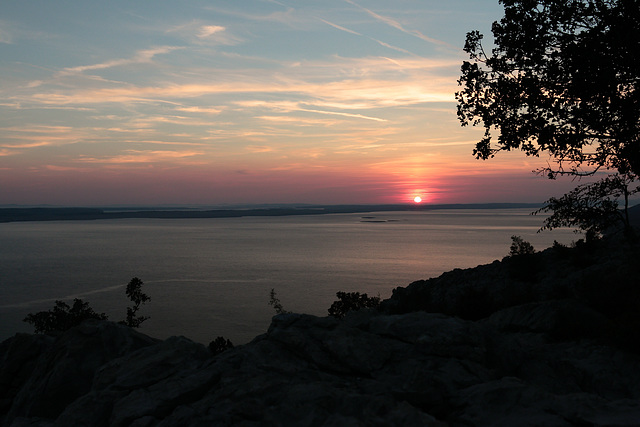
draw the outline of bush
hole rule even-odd
[[[509,255],[512,257],[522,255],[530,255],[535,253],[535,249],[529,242],[525,241],[522,237],[515,235],[511,237],[512,243],[510,247],[510,251]]]
[[[71,307],[63,301],[55,301],[55,305],[53,309],[48,311],[42,311],[35,314],[31,313],[27,315],[24,321],[35,327],[35,333],[45,333],[57,331],[64,331],[80,324],[85,320],[89,319],[108,320],[108,316],[104,313],[97,313],[90,307],[88,302],[84,302],[80,299],[75,299]]]
[[[270,294],[269,305],[273,306],[276,312],[276,314],[288,314],[292,312],[285,310],[280,301],[277,297],[276,294],[275,289],[271,288]]]
[[[225,351],[234,347],[234,346],[230,340],[225,338],[219,335],[216,339],[211,342],[208,347],[213,355],[217,355]]]
[[[52,310],[35,313],[29,313],[23,321],[34,326],[35,333],[44,333],[58,331],[65,331],[79,324],[88,319],[108,320],[108,316],[104,313],[97,313],[90,307],[88,302],[85,302],[80,299],[75,299],[72,307],[62,301],[55,301],[55,305]],[[135,316],[140,306],[151,299],[141,291],[143,283],[139,278],[135,277],[128,283],[126,290],[126,294],[134,304],[133,307],[127,307],[127,312],[126,319],[118,323],[132,327],[139,327],[142,322],[148,319],[146,316]]]
[[[362,294],[355,292],[348,293],[344,292],[337,292],[338,301],[334,301],[329,309],[328,308],[329,315],[341,319],[350,311],[356,311],[365,308],[371,308],[378,307],[380,303],[380,297],[368,297],[366,293]]]

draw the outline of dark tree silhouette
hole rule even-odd
[[[535,253],[535,249],[530,243],[526,241],[520,236],[515,236],[515,235],[511,237],[512,243],[510,247],[510,251],[509,256],[514,257],[524,255],[530,255]]]
[[[55,301],[55,305],[52,310],[39,312],[34,314],[30,313],[25,317],[24,322],[31,324],[34,328],[36,333],[45,333],[57,331],[64,331],[78,325],[88,319],[108,320],[108,316],[103,313],[97,313],[90,307],[88,302],[85,302],[80,299],[75,299],[71,307],[63,301]]]
[[[292,312],[285,310],[279,299],[278,297],[277,299],[276,293],[274,288],[272,288],[270,292],[269,304],[273,307],[276,312],[276,314],[288,314]]]
[[[573,190],[559,198],[550,198],[543,207],[534,213],[547,212],[554,212],[545,219],[541,230],[563,227],[574,227],[587,233],[588,240],[598,236],[605,230],[610,229],[618,224],[622,224],[628,236],[632,232],[628,212],[629,196],[639,191],[638,187],[632,190],[628,189],[629,179],[616,173],[597,182],[578,186]],[[624,209],[620,210],[618,204],[620,198],[624,199]]]
[[[538,156],[542,152],[548,152],[555,164],[538,171],[552,178],[560,174],[579,176],[590,175],[603,168],[612,170],[635,180],[640,174],[640,54],[640,0],[499,0],[504,6],[504,17],[492,27],[496,46],[488,53],[482,45],[483,35],[476,30],[467,34],[464,50],[469,54],[471,60],[463,63],[459,83],[463,88],[455,95],[458,102],[458,117],[463,125],[484,125],[485,136],[477,143],[474,153],[477,158],[488,159],[500,151],[521,149],[528,155]],[[497,142],[492,138],[497,131]]]
[[[349,293],[345,292],[337,292],[336,295],[339,299],[333,302],[331,306],[328,310],[329,315],[338,318],[342,318],[350,311],[356,311],[365,308],[372,308],[377,307],[380,303],[380,297],[368,297],[366,293],[361,294],[358,292],[353,292]]]
[[[90,307],[88,302],[85,302],[80,299],[75,299],[72,307],[62,301],[55,301],[55,305],[53,309],[36,313],[30,313],[22,320],[34,326],[35,333],[43,333],[57,331],[64,331],[78,325],[88,319],[108,320],[108,316],[104,313],[97,313]],[[125,320],[118,323],[133,327],[139,327],[142,322],[148,319],[148,317],[140,316],[136,316],[139,307],[150,299],[141,289],[143,282],[135,276],[126,287],[126,294],[135,305],[132,307],[127,307],[127,315]]]
[[[230,340],[225,338],[219,335],[215,340],[211,341],[208,347],[210,351],[213,355],[217,355],[225,351],[234,347],[234,346]]]
[[[127,313],[125,321],[120,322],[131,327],[139,327],[141,323],[148,319],[148,316],[135,316],[141,305],[151,300],[146,294],[142,292],[143,281],[134,276],[129,282],[126,289],[126,296],[134,303],[133,307],[127,307]]]

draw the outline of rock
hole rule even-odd
[[[42,353],[52,345],[54,341],[53,337],[42,335],[17,334],[13,337],[0,344],[0,414],[7,414],[12,406],[16,396],[30,378],[38,360]]]
[[[97,370],[90,392],[71,403],[57,419],[57,425],[128,426],[134,421],[149,417],[157,419],[168,415],[167,408],[174,408],[182,403],[191,401],[194,396],[201,395],[216,379],[208,378],[200,368],[211,359],[211,355],[205,347],[182,337],[173,337],[161,342],[142,348],[110,361]],[[96,414],[104,415],[96,420]]]
[[[614,335],[616,327],[612,321],[602,314],[575,300],[565,299],[530,303],[501,310],[493,314],[484,321],[498,330],[507,331],[530,332],[545,333],[556,339],[572,339],[577,340],[586,338],[606,340]]]
[[[156,343],[156,340],[135,331],[125,326],[110,322],[89,320],[79,326],[71,329],[60,335],[39,357],[33,368],[30,378],[24,383],[20,391],[16,396],[7,417],[9,421],[17,417],[55,419],[68,405],[91,389],[94,373],[108,361],[123,355],[132,350]]]

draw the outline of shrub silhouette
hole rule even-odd
[[[97,313],[90,307],[88,302],[85,302],[80,299],[75,299],[71,307],[63,301],[55,301],[55,306],[50,311],[42,311],[35,314],[31,313],[26,316],[24,321],[34,326],[35,333],[45,333],[57,331],[64,331],[80,324],[85,320],[90,319],[108,320],[108,316],[104,313]]]
[[[97,313],[90,307],[88,302],[85,302],[80,299],[74,299],[72,307],[62,301],[56,300],[53,309],[36,313],[30,313],[22,320],[32,325],[35,333],[45,333],[59,331],[65,331],[79,324],[88,319],[108,320],[108,316],[104,313]],[[151,298],[142,292],[143,281],[134,276],[128,284],[126,290],[126,294],[134,304],[133,307],[127,307],[127,312],[126,319],[118,323],[132,327],[139,327],[142,322],[148,319],[148,317],[142,316],[136,316],[139,307]]]
[[[380,303],[380,297],[368,297],[366,293],[361,294],[358,292],[353,292],[349,293],[345,292],[337,292],[336,295],[339,299],[333,302],[330,308],[328,309],[329,315],[340,319],[344,317],[347,312],[359,310],[363,308],[371,308],[378,307]]]
[[[212,354],[215,355],[219,354],[225,351],[234,347],[234,346],[230,340],[225,338],[219,335],[215,340],[211,341],[208,347]]]
[[[522,255],[530,255],[535,253],[535,249],[529,242],[525,241],[522,237],[515,235],[511,237],[512,243],[510,247],[510,251],[509,255],[512,257]]]
[[[285,310],[277,296],[274,288],[272,288],[270,292],[270,294],[269,305],[273,306],[277,314],[288,314],[292,312]]]

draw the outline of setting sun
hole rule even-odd
[[[417,196],[413,199],[415,203],[420,203],[422,200],[423,199],[419,196]]]

